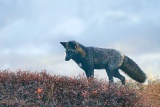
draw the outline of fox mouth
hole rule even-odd
[[[72,58],[67,57],[66,56],[65,61],[68,61]]]

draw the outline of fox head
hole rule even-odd
[[[83,56],[87,55],[86,54],[84,50],[80,47],[79,43],[78,43],[75,41],[70,41],[68,42],[60,42],[64,47],[66,50],[66,54],[65,61],[68,61],[74,57],[80,54]]]

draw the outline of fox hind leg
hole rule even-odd
[[[109,79],[109,83],[113,83],[114,82],[113,77],[113,72],[110,70],[106,69],[107,74]]]
[[[114,70],[113,75],[113,76],[120,79],[122,83],[122,85],[125,85],[125,77],[120,74],[118,70],[119,69]]]

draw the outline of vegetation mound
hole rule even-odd
[[[133,82],[127,82],[127,86],[123,86],[119,83],[109,85],[107,81],[95,79],[86,80],[85,76],[71,77],[52,75],[47,74],[45,70],[41,72],[19,71],[14,72],[7,70],[3,70],[5,71],[0,71],[0,107],[87,107],[85,106],[92,107],[145,107],[156,106],[160,105],[160,84],[159,80],[153,81],[149,83],[149,84],[145,86],[141,84]]]

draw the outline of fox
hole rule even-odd
[[[125,81],[126,81],[125,77],[120,74],[119,71],[120,70],[121,70],[130,77],[134,80],[140,83],[144,83],[145,82],[147,78],[146,75],[136,63],[130,58],[119,51],[115,49],[110,49],[94,47],[87,47],[79,43],[74,40],[66,42],[60,42],[61,45],[65,48],[66,52],[65,61],[69,61],[71,59],[75,61],[79,66],[81,68],[84,70],[87,78],[91,78],[94,77],[94,69],[105,69],[108,76],[109,82],[110,83],[114,83],[113,77],[120,79],[122,85],[125,85]]]

